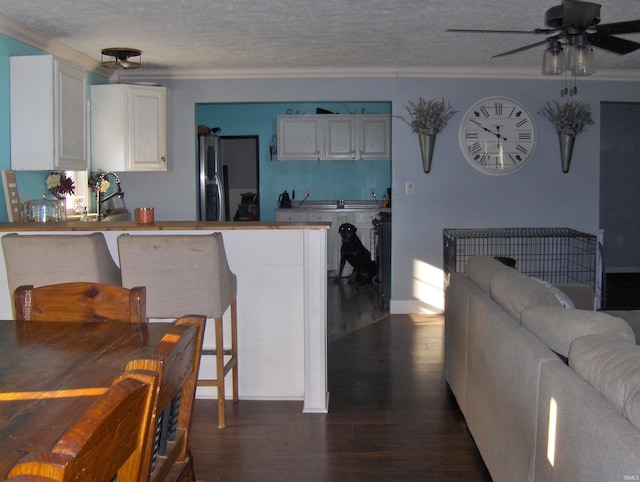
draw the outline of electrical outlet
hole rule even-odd
[[[305,191],[305,195],[308,197],[310,196],[311,192],[309,187],[307,187]]]
[[[371,187],[370,189],[370,193],[374,198],[376,195],[376,189],[375,187]]]
[[[406,186],[405,189],[406,195],[414,195],[415,193],[415,182],[411,181],[407,181],[409,182],[406,182]]]

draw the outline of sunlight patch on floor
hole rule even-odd
[[[434,266],[419,260],[414,260],[413,267],[413,296],[422,303],[421,313],[428,313],[433,314],[442,312],[444,308],[443,284],[443,270]]]

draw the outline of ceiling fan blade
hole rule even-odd
[[[520,34],[546,34],[553,33],[557,30],[553,29],[545,29],[523,30],[503,30],[481,29],[463,29],[449,28],[445,31],[449,32],[476,33],[497,33]]]
[[[630,53],[636,50],[640,49],[640,43],[634,41],[599,33],[592,34],[586,34],[590,44],[596,47],[622,55]]]
[[[634,20],[632,21],[625,21],[598,25],[594,27],[598,33],[603,34],[619,34],[640,33],[640,20]]]
[[[495,58],[509,55],[517,53],[528,50],[532,48],[546,44],[548,39],[546,39],[541,41],[531,44],[515,49],[497,54],[492,56],[492,58]]]

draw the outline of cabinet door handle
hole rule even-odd
[[[163,155],[160,160],[161,160],[162,163],[166,163],[166,159]]]

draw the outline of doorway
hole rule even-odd
[[[640,238],[640,191],[636,188],[640,183],[640,170],[636,167],[640,141],[637,134],[637,126],[640,119],[640,103],[629,103],[602,102],[601,106],[600,161],[600,227],[603,231],[604,291],[603,307],[607,309],[622,309],[627,310],[640,308],[640,253],[637,248]]]
[[[259,221],[260,217],[259,212],[259,135],[248,135],[246,136],[220,136],[220,162],[223,172],[223,184],[225,188],[225,219],[240,221]]]
[[[637,134],[637,127],[640,120],[640,103],[623,103],[603,102],[601,106],[600,161],[600,228],[604,230],[604,256],[606,272],[640,272],[640,251],[636,248],[640,242],[640,191],[637,187],[640,182],[640,171],[637,167],[637,159],[640,148],[640,139]]]

